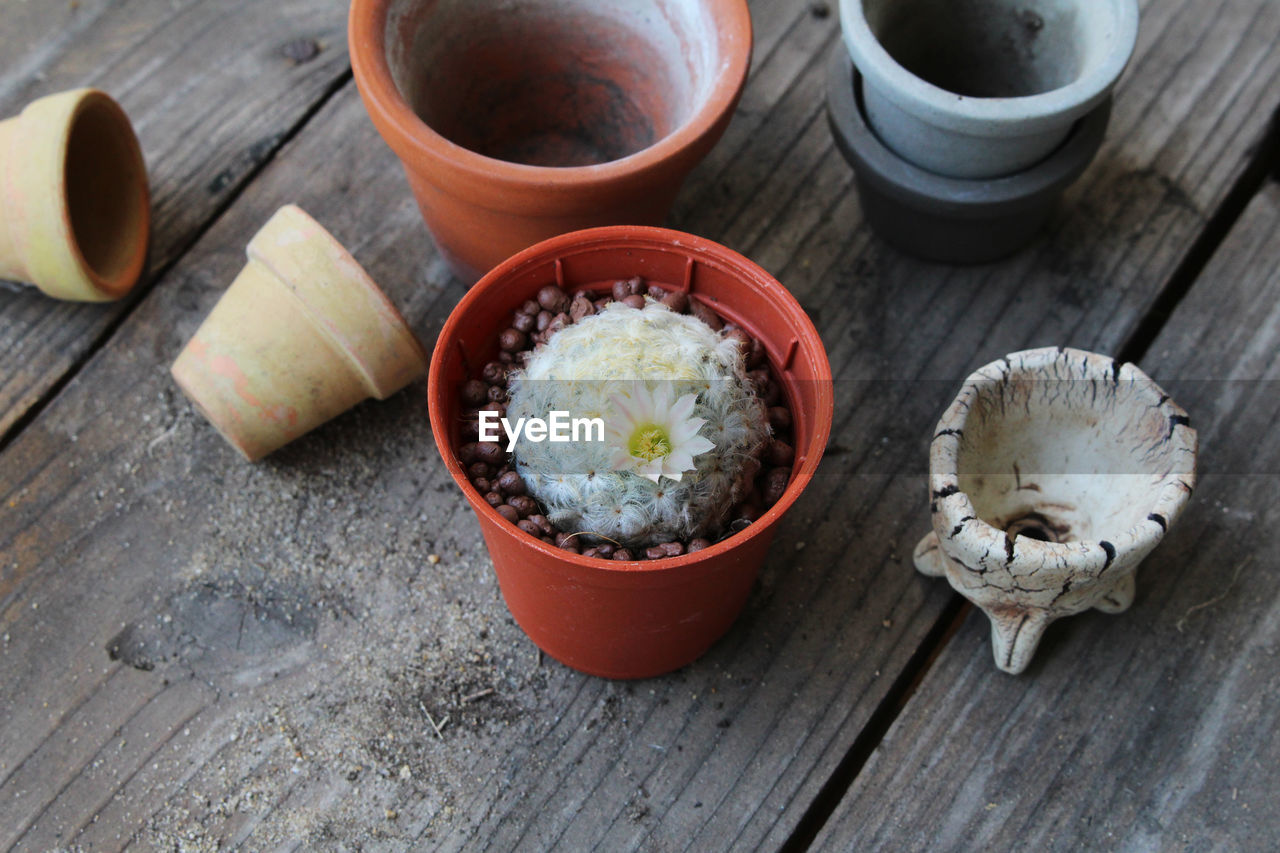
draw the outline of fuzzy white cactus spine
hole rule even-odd
[[[507,418],[547,418],[551,411],[567,411],[572,418],[618,417],[610,398],[635,379],[651,389],[667,382],[672,402],[691,392],[698,394],[692,416],[706,420],[698,434],[714,443],[714,448],[693,458],[694,468],[677,480],[664,476],[656,482],[629,470],[613,470],[610,444],[601,441],[531,442],[522,438],[514,448],[514,460],[530,494],[544,505],[549,520],[564,532],[595,534],[631,548],[716,534],[731,507],[749,494],[770,432],[765,407],[748,377],[739,342],[721,336],[696,317],[676,313],[652,300],[642,310],[617,303],[560,331],[529,357],[526,367],[511,376]]]

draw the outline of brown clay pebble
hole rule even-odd
[[[507,374],[507,366],[497,361],[493,361],[486,364],[482,371],[482,377],[484,381],[493,384],[504,382]]]
[[[608,298],[602,298],[594,301],[595,309],[597,313],[604,311],[612,300]]]
[[[768,460],[770,465],[775,466],[791,466],[794,460],[794,448],[786,442],[775,439],[770,444],[768,452]]]
[[[726,331],[724,335],[726,339],[731,339],[737,342],[745,363],[749,356],[751,347],[752,339],[746,332],[739,328],[735,327]]]
[[[775,406],[768,409],[768,417],[770,425],[775,433],[789,431],[792,425],[792,417],[790,412],[787,408],[779,406]]]
[[[703,550],[711,546],[712,543],[708,540],[703,538],[697,538],[690,541],[686,549],[687,553],[692,553]]]
[[[540,514],[531,514],[528,519],[537,525],[544,536],[552,536],[557,532],[546,517]]]
[[[615,301],[622,301],[628,296],[632,294],[632,292],[629,281],[625,280],[617,280],[612,286],[612,296]]]
[[[683,313],[689,308],[689,302],[687,294],[681,291],[674,291],[664,295],[660,301],[671,310],[677,313]]]
[[[469,443],[473,443],[477,441],[479,436],[479,427],[478,420],[471,418],[467,418],[462,420],[461,431],[461,436],[464,441]]]
[[[683,543],[676,541],[662,544],[661,547],[666,557],[671,557],[680,556],[685,553],[685,547]]]
[[[590,547],[581,552],[583,557],[598,558],[601,556],[598,547]]]
[[[509,523],[516,524],[519,520],[519,514],[514,508],[506,504],[496,507],[497,512]]]
[[[509,471],[500,475],[497,482],[499,488],[503,494],[510,496],[522,495],[526,494],[526,484],[517,472]]]
[[[459,460],[464,466],[476,461],[479,444],[473,440],[464,444],[459,448],[458,455]]]
[[[625,548],[616,548],[611,558],[616,561],[630,561],[634,559],[630,551]]]
[[[515,357],[513,353],[502,349],[498,354],[498,360],[506,365],[512,365],[515,361]]]
[[[461,397],[465,404],[472,407],[477,407],[486,402],[489,386],[483,381],[473,379],[468,381],[463,385]]]
[[[505,402],[507,394],[506,389],[500,385],[492,385],[487,387],[487,398],[489,402]]]
[[[508,500],[508,504],[515,508],[522,518],[526,518],[531,515],[538,512],[538,507],[537,503],[533,498],[526,496],[513,496]]]
[[[622,303],[632,308],[639,309],[643,309],[646,303],[644,297],[638,294],[632,294],[621,300]]]
[[[575,540],[568,540],[556,547],[558,547],[566,552],[575,554],[580,553],[580,549]]]
[[[501,494],[496,491],[489,491],[484,496],[487,503],[488,503],[495,508],[504,504],[504,500]]]
[[[531,299],[525,301],[518,310],[518,313],[520,313],[535,317],[541,309],[537,301]]]
[[[516,523],[520,530],[536,538],[541,538],[541,532],[537,525],[527,519],[521,519]]]
[[[656,301],[661,301],[666,295],[668,291],[657,285],[649,285],[645,293],[650,298]]]
[[[714,331],[718,331],[722,329],[724,325],[721,319],[717,315],[704,305],[693,301],[690,308],[690,313],[706,324]]]
[[[572,301],[569,310],[569,314],[571,321],[576,323],[595,312],[595,307],[589,298],[582,294],[577,294]]]
[[[759,367],[765,363],[766,351],[760,340],[752,338],[750,342],[750,346],[746,361],[746,366],[750,369],[754,369]]]
[[[492,465],[500,465],[505,461],[506,455],[500,442],[479,442],[474,453],[474,459]]]
[[[537,295],[537,301],[542,308],[554,315],[568,310],[570,306],[570,298],[567,293],[555,285],[549,285],[542,288]]]
[[[528,333],[535,329],[536,321],[536,315],[517,313],[513,318],[512,323],[512,327],[524,333]]]
[[[538,313],[536,320],[536,328],[539,333],[544,332],[550,325],[554,317],[552,312],[544,310]]]
[[[499,335],[499,345],[503,351],[514,353],[526,347],[528,343],[528,336],[523,332],[514,328],[508,328]]]
[[[568,314],[562,313],[555,316],[550,324],[545,331],[544,338],[549,340],[551,336],[573,322]]]
[[[485,494],[492,490],[493,486],[492,482],[487,478],[481,477],[472,479],[472,483],[476,490],[482,494]]]
[[[612,558],[617,548],[614,544],[606,542],[596,546],[596,549],[603,558],[608,559]]]
[[[762,491],[766,506],[771,506],[777,502],[785,492],[790,480],[791,472],[790,467],[778,467],[772,469],[766,474]]]
[[[743,519],[753,522],[759,518],[763,513],[761,507],[754,503],[746,502],[739,505],[731,515],[736,519]]]
[[[492,470],[489,465],[482,461],[477,461],[472,463],[468,468],[468,475],[471,479],[484,478],[489,478],[492,472]]]
[[[658,545],[656,546],[652,546],[647,548],[644,553],[647,559],[661,559],[667,555],[665,550],[662,546]]]

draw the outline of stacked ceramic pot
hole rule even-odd
[[[1011,253],[1030,241],[1043,225],[1062,191],[1084,171],[1101,145],[1110,113],[1112,90],[1133,52],[1138,28],[1137,0],[840,0],[843,41],[830,56],[827,109],[835,140],[854,169],[866,219],[890,242],[917,256],[953,263],[987,262]]]

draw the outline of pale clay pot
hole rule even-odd
[[[840,0],[844,42],[863,78],[863,96],[869,124],[890,149],[913,164],[941,175],[958,178],[985,179],[1014,174],[1043,160],[1064,141],[1074,124],[1106,100],[1133,53],[1140,19],[1136,0],[946,0]]]
[[[1067,348],[1044,348],[1012,354],[973,373],[939,423],[929,452],[933,530],[916,547],[914,563],[923,574],[946,577],[951,586],[988,615],[997,667],[1014,675],[1025,670],[1048,623],[1093,607],[1107,613],[1121,613],[1133,602],[1135,569],[1179,517],[1195,485],[1197,438],[1184,411],[1136,367],[1100,355]]]
[[[184,392],[215,427],[249,461],[257,460],[369,397],[386,399],[426,372],[427,358],[422,346],[393,305],[346,250],[327,231],[304,212],[293,205],[282,207],[251,240],[247,248],[248,261],[172,366],[172,374]]]
[[[21,114],[0,123],[0,279],[32,284],[54,298],[79,301],[109,301],[125,296],[139,279],[145,263],[150,221],[148,182],[144,160],[128,117],[116,102],[98,89],[78,89],[44,97],[29,104]]]

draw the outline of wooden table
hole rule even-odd
[[[646,850],[920,848],[1274,849],[1280,837],[1280,231],[1279,137],[1280,4],[1272,0],[1147,0],[1136,57],[1119,89],[1107,143],[1041,240],[999,265],[959,269],[912,261],[870,233],[823,114],[824,56],[838,40],[837,14],[807,0],[753,1],[757,40],[751,79],[729,133],[686,185],[670,224],[729,244],[763,264],[796,294],[822,331],[837,378],[837,422],[822,473],[786,521],[743,617],[705,658],[668,677],[626,684],[583,676],[541,656],[506,613],[471,514],[439,462],[426,422],[424,382],[383,404],[365,404],[257,465],[243,464],[170,382],[167,367],[241,265],[244,243],[280,204],[296,201],[332,229],[385,288],[428,344],[463,291],[433,249],[394,157],[373,131],[351,81],[340,0],[2,0],[0,13],[0,115],[42,94],[91,83],[112,92],[132,115],[151,169],[156,215],[149,277],[120,305],[59,304],[31,290],[0,291],[0,848],[320,849],[487,848]],[[1201,484],[1185,517],[1139,572],[1137,603],[1122,617],[1092,612],[1054,624],[1025,676],[1005,676],[992,665],[985,617],[909,564],[913,544],[926,529],[925,456],[934,421],[968,371],[1009,351],[1056,343],[1137,361],[1189,410],[1202,438]]]

